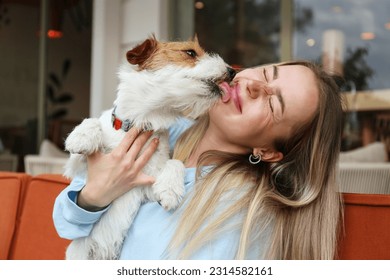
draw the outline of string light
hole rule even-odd
[[[316,43],[317,42],[313,39],[311,38],[307,40],[306,43],[309,47],[313,47]]]
[[[375,38],[375,34],[372,32],[362,32],[360,36],[362,40],[373,40]]]
[[[195,8],[198,9],[203,9],[204,7],[204,3],[200,1],[197,1],[195,4]]]
[[[50,29],[51,30],[48,30],[47,34],[48,38],[53,39],[58,39],[63,37],[63,33],[62,31]]]

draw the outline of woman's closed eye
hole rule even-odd
[[[264,78],[267,83],[270,82],[268,80],[266,68],[264,66],[263,70],[263,74]]]
[[[274,109],[272,95],[270,95],[269,98],[269,105],[272,113],[274,113]]]
[[[272,113],[274,113],[274,109],[272,97],[272,93],[271,93],[269,88],[267,87],[269,86],[264,86],[263,91],[264,89],[265,93],[268,97],[269,106],[271,110]],[[267,73],[266,68],[263,68],[263,75],[266,82],[267,84],[268,82]]]

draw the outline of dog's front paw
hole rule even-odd
[[[92,118],[86,119],[79,125],[74,128],[65,141],[65,149],[73,154],[80,154],[89,155],[99,150],[102,146],[103,139],[101,126],[99,119]]]
[[[153,192],[156,199],[164,209],[168,211],[176,209],[181,201],[184,194],[184,172],[185,168],[182,162],[177,160],[169,160],[160,174],[156,179],[156,181],[153,186]]]
[[[164,192],[160,194],[159,203],[166,211],[175,210],[181,201],[182,197],[182,195],[178,195],[177,193],[167,190],[169,191],[164,191]]]

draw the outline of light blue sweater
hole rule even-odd
[[[166,250],[175,230],[175,227],[178,221],[178,215],[174,215],[172,211],[168,212],[161,207],[157,202],[147,202],[142,205],[129,230],[121,251],[120,259],[157,260],[166,258]],[[109,208],[96,212],[90,212],[78,207],[75,202],[78,192],[82,189],[85,184],[85,178],[78,177],[72,180],[71,184],[65,189],[61,193],[56,199],[53,212],[53,218],[56,230],[62,238],[71,239],[88,236],[94,225],[105,212]],[[226,231],[213,241],[209,242],[191,256],[192,259],[234,259],[236,253],[239,240],[239,233],[238,229]],[[181,133],[191,125],[191,121],[184,119],[180,119],[170,130],[170,146],[173,147]],[[195,168],[187,168],[185,174],[185,186],[186,194],[190,193],[194,185],[195,177]],[[259,247],[253,252],[257,256],[259,252]]]

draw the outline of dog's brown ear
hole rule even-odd
[[[198,39],[198,35],[195,33],[193,40],[195,43],[199,43]]]
[[[151,55],[155,50],[157,45],[157,40],[153,37],[147,39],[143,42],[127,52],[126,56],[129,63],[135,65],[142,65]]]

